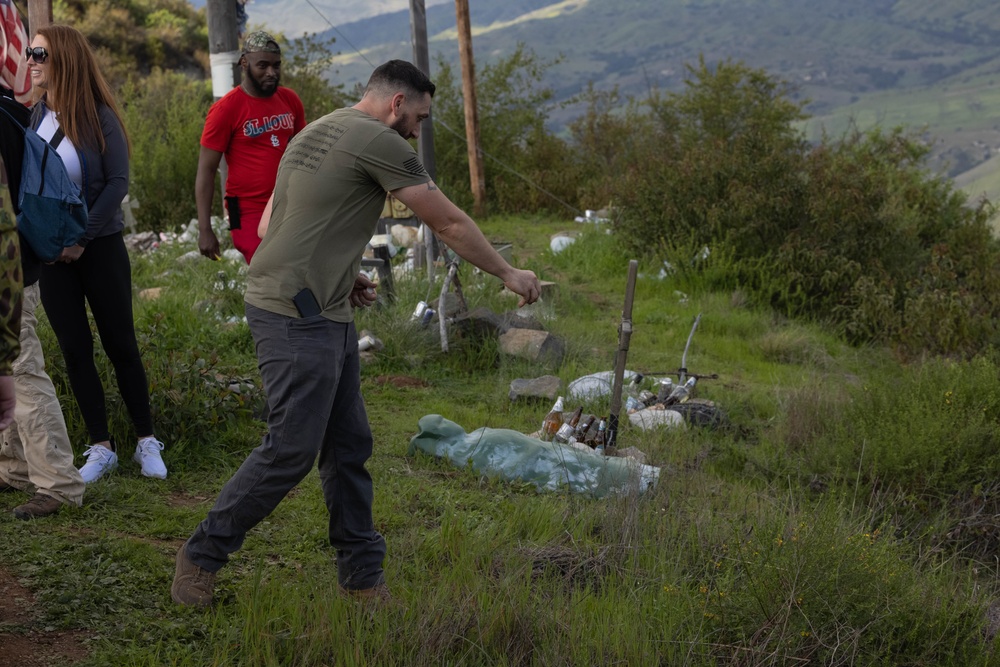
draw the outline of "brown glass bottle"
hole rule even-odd
[[[545,417],[543,421],[541,432],[541,439],[547,441],[551,441],[556,434],[563,423],[562,417],[563,407],[563,397],[559,396],[553,407]]]
[[[593,444],[595,449],[603,453],[605,447],[606,429],[606,421],[603,416],[600,420],[595,438]]]
[[[572,414],[569,420],[565,423],[561,425],[553,439],[558,442],[563,443],[568,443],[570,438],[574,433],[582,415],[582,406],[579,406]]]
[[[577,442],[585,442],[588,433],[596,420],[596,416],[590,415],[586,420],[581,422],[574,433],[573,436]]]

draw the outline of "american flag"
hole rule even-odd
[[[30,100],[31,86],[26,60],[24,56],[24,51],[29,42],[27,34],[17,9],[10,0],[0,0],[0,56],[3,60],[0,69],[0,77],[2,84],[13,91],[16,99],[22,103],[26,103]]]

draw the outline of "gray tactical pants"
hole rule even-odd
[[[247,532],[269,515],[283,498],[310,472],[318,454],[320,479],[329,515],[329,539],[337,554],[338,581],[347,589],[364,589],[382,583],[385,543],[372,520],[373,484],[365,464],[372,454],[373,440],[360,388],[360,369],[355,324],[333,322],[319,316],[298,319],[276,314],[246,304],[247,319],[255,342],[259,366],[269,405],[268,432],[224,487],[207,517],[201,522],[187,544],[187,554],[195,564],[211,572],[218,571],[241,546]]]

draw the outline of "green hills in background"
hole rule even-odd
[[[591,82],[600,90],[618,86],[623,93],[642,98],[650,89],[675,90],[682,88],[686,65],[703,55],[709,63],[727,59],[740,60],[793,83],[812,118],[802,126],[810,139],[818,139],[824,131],[836,138],[853,123],[862,128],[903,125],[923,132],[932,147],[931,168],[954,178],[970,194],[1000,200],[1000,6],[995,0],[712,0],[618,0],[614,3],[595,0],[508,0],[498,3],[469,0],[477,66],[509,54],[521,42],[543,59],[562,59],[546,72],[544,84],[555,89],[557,100],[571,102],[549,113],[553,130],[579,115],[583,107],[570,101]],[[351,86],[365,81],[373,65],[394,57],[412,59],[408,9],[342,25],[326,32],[337,39],[338,56],[330,77]],[[431,56],[458,63],[454,4],[446,3],[426,9]]]

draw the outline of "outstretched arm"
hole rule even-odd
[[[521,296],[520,306],[534,302],[540,297],[540,284],[534,272],[517,269],[508,264],[485,237],[472,219],[448,199],[436,186],[432,180],[424,184],[395,189],[391,194],[405,204],[442,239],[445,243],[462,257],[479,268],[500,278],[507,288]]]

